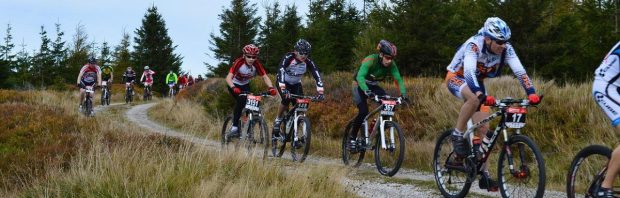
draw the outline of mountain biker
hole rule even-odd
[[[186,74],[182,74],[178,77],[179,89],[180,90],[186,87],[187,85],[187,79]]]
[[[620,131],[620,81],[618,80],[620,76],[620,42],[618,42],[607,54],[601,64],[595,71],[595,79],[593,83],[593,97],[596,102],[610,119],[613,127]],[[607,172],[599,190],[596,193],[595,197],[611,198],[615,196],[612,186],[615,178],[617,177],[620,170],[620,146],[617,146],[612,153],[611,158],[609,161]]]
[[[101,74],[101,68],[95,63],[97,62],[95,58],[94,57],[90,57],[87,62],[80,70],[77,80],[77,85],[80,89],[80,101],[79,108],[82,109],[82,103],[84,100],[84,94],[86,86],[93,86],[97,85],[100,86],[101,84],[102,79]]]
[[[151,70],[149,66],[145,66],[140,81],[145,83],[143,83],[146,89],[148,87],[149,89],[149,91],[154,81],[153,78],[153,74],[154,76],[155,72]]]
[[[203,81],[205,79],[200,75],[199,74],[196,80],[196,83]]]
[[[249,83],[252,78],[257,75],[261,76],[268,87],[268,90],[271,96],[278,94],[276,90],[273,86],[271,81],[266,73],[265,69],[259,61],[257,56],[259,53],[260,49],[252,43],[247,45],[242,48],[243,56],[236,59],[233,63],[226,78],[226,82],[228,86],[228,90],[235,100],[235,103],[233,117],[233,125],[230,132],[226,135],[230,138],[233,137],[240,137],[239,129],[238,129],[241,112],[245,106],[246,102],[246,96],[238,96],[243,92],[250,91]]]
[[[102,79],[108,83],[112,83],[113,79],[113,66],[112,68],[110,64],[105,64],[102,68],[101,66],[102,74]]]
[[[364,145],[359,145],[356,140],[358,131],[360,129],[364,119],[368,114],[369,110],[368,109],[367,99],[376,96],[382,96],[386,95],[385,90],[379,86],[379,81],[384,80],[386,76],[390,75],[397,81],[401,95],[404,100],[408,100],[404,84],[395,61],[393,61],[397,54],[397,50],[396,46],[386,40],[380,40],[377,46],[377,49],[379,53],[370,55],[364,58],[360,67],[354,77],[354,84],[357,84],[353,88],[353,101],[359,111],[353,122],[351,134],[349,134],[350,141],[349,144],[349,149],[353,152],[357,152],[358,148],[366,146]],[[365,143],[363,140],[361,144]]]
[[[177,74],[175,73],[171,70],[170,70],[166,77],[166,84],[167,84],[173,88],[174,88],[174,85],[176,85],[178,80]]]
[[[493,96],[487,94],[483,82],[486,77],[493,78],[499,75],[504,64],[508,64],[527,94],[531,104],[536,104],[540,102],[539,96],[536,94],[534,86],[514,50],[512,46],[508,41],[512,35],[508,26],[502,19],[495,17],[490,17],[485,21],[484,25],[477,34],[469,38],[457,51],[451,62],[447,68],[447,75],[445,79],[448,90],[456,97],[465,101],[461,109],[454,129],[452,135],[452,143],[457,156],[455,163],[458,163],[467,152],[465,145],[468,144],[464,141],[463,133],[466,129],[466,123],[471,118],[474,123],[478,122],[482,119],[489,116],[489,106],[495,105],[495,100]],[[497,191],[497,182],[492,180],[488,172],[488,165],[485,163],[483,173],[479,183],[479,188],[491,191]],[[489,130],[489,123],[477,129],[478,137],[484,137],[484,143],[488,142],[487,134]]]
[[[303,90],[301,80],[304,73],[309,69],[316,82],[316,89],[320,100],[324,98],[323,92],[324,94],[323,83],[318,68],[313,61],[308,58],[309,54],[311,51],[311,47],[310,43],[303,39],[299,39],[294,46],[294,51],[286,54],[280,62],[280,68],[277,77],[279,88],[279,93],[281,97],[281,105],[279,106],[273,126],[273,130],[272,134],[273,138],[284,138],[280,134],[280,126],[283,114],[288,108],[289,103],[293,102],[293,106],[296,102],[290,98],[290,94],[303,95]]]
[[[129,86],[132,86],[135,80],[136,75],[135,72],[136,71],[133,71],[131,67],[127,67],[126,71],[123,74],[124,81],[126,85],[126,90],[129,89]],[[130,84],[127,84],[128,83]]]
[[[188,86],[191,86],[195,83],[194,79],[192,75],[189,75],[188,82]]]

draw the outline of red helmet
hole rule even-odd
[[[244,54],[253,55],[258,55],[260,50],[258,47],[253,44],[249,44],[245,46],[244,46],[242,51],[243,51]]]

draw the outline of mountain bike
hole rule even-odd
[[[453,150],[451,138],[452,130],[444,131],[436,142],[432,164],[434,171],[435,181],[444,197],[465,197],[477,175],[481,174],[500,133],[503,134],[503,144],[499,156],[497,171],[500,192],[502,197],[542,197],[545,189],[545,164],[540,150],[530,138],[520,132],[524,125],[528,107],[533,106],[527,99],[519,99],[505,98],[497,101],[493,107],[500,109],[488,117],[468,128],[463,136],[467,144],[467,156],[458,156]],[[474,131],[497,117],[501,118],[487,144],[478,142],[474,136]],[[509,135],[508,130],[514,131]]]
[[[145,84],[144,89],[143,101],[151,100],[152,99],[151,86],[152,85],[146,85]]]
[[[244,142],[246,148],[250,149],[257,144],[264,146],[263,158],[266,158],[268,154],[269,144],[269,138],[267,126],[261,111],[260,103],[263,97],[270,96],[268,92],[258,94],[254,94],[250,92],[242,92],[239,96],[246,96],[246,104],[242,112],[240,120],[239,129],[241,136],[235,144],[240,144],[240,142]],[[222,147],[224,147],[236,138],[229,138],[227,134],[231,129],[233,125],[233,114],[227,116],[224,122],[221,133],[221,139]]]
[[[402,130],[398,124],[393,118],[395,114],[396,107],[404,102],[402,97],[393,97],[388,95],[380,96],[375,95],[372,100],[380,104],[380,105],[372,111],[365,117],[361,127],[363,131],[363,136],[358,136],[356,140],[358,146],[354,151],[349,147],[350,141],[350,136],[354,120],[350,120],[345,128],[342,143],[342,158],[345,165],[349,165],[357,168],[363,161],[366,150],[374,150],[375,163],[380,174],[391,177],[397,173],[401,166],[404,158],[405,146],[405,141]],[[375,115],[378,117],[369,124],[368,120]]]
[[[107,81],[102,81],[102,88],[101,101],[101,105],[109,105],[110,103],[110,96],[109,87],[107,85]]]
[[[131,82],[126,82],[126,91],[125,98],[126,104],[127,104],[133,101],[133,83]]]
[[[94,94],[94,86],[89,86],[83,85],[83,86],[85,90],[85,98],[82,104],[82,108],[81,110],[84,115],[89,116],[89,117],[94,116],[93,103],[92,99]]]
[[[571,164],[567,178],[567,198],[584,197],[593,197],[598,191],[606,175],[608,163],[611,157],[612,149],[601,145],[591,145],[581,150],[574,158]],[[620,192],[617,186],[614,186],[614,196],[620,196]],[[614,181],[614,185],[618,185],[618,176]]]
[[[168,93],[168,97],[172,98],[176,94],[174,89],[176,88],[174,88],[175,84],[174,83],[170,83],[168,84],[169,88]]]
[[[306,116],[306,112],[308,111],[310,102],[319,101],[319,96],[309,96],[290,94],[291,99],[294,99],[296,102],[292,109],[285,114],[281,124],[280,125],[280,138],[272,138],[272,153],[274,157],[282,157],[286,147],[286,142],[291,142],[291,153],[293,161],[303,162],[307,157],[311,143],[311,125],[310,120]],[[297,156],[297,151],[301,149],[301,156]]]

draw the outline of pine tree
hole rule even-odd
[[[6,34],[3,45],[0,45],[0,59],[5,59],[3,60],[12,61],[16,55],[12,54],[12,49],[15,47],[13,43],[12,42],[13,37],[11,33],[12,28],[11,25],[12,24],[7,24]]]
[[[22,40],[21,48],[21,52],[20,50],[16,55],[15,66],[15,74],[11,78],[12,84],[19,88],[23,88],[28,89],[32,88],[32,75],[30,72],[32,65],[32,59],[33,59],[30,55],[26,50],[26,46]]]
[[[220,37],[213,34],[210,35],[212,40],[210,42],[214,47],[210,47],[210,50],[214,52],[215,57],[221,61],[217,66],[206,65],[214,76],[225,76],[228,69],[234,60],[241,55],[243,46],[248,44],[255,43],[255,38],[258,32],[258,27],[260,23],[260,17],[255,17],[257,11],[256,4],[249,5],[249,0],[232,0],[230,9],[225,9],[222,13],[218,15],[221,21],[220,26]]]
[[[132,54],[132,59],[135,64],[141,68],[135,68],[138,73],[142,72],[144,66],[149,66],[152,70],[156,72],[154,79],[153,90],[158,90],[164,93],[167,86],[164,84],[166,74],[171,70],[175,72],[180,71],[180,67],[182,63],[182,57],[179,55],[174,53],[174,50],[177,46],[173,44],[171,39],[168,35],[168,30],[162,16],[157,12],[157,7],[153,6],[148,9],[142,21],[142,26],[135,30],[136,37],[134,37],[134,51]]]
[[[107,64],[111,63],[111,56],[110,47],[109,47],[107,42],[104,41],[102,44],[101,49],[100,55],[98,59],[98,64],[102,66],[106,65]]]
[[[69,79],[64,79],[64,73],[69,72],[70,71],[66,71],[66,65],[65,67],[67,56],[67,49],[65,46],[66,41],[61,40],[65,33],[60,29],[61,25],[56,22],[56,38],[51,45],[52,49],[51,50],[51,55],[54,61],[53,67],[54,69],[50,72],[53,72],[52,76],[54,76],[54,80],[56,83],[69,82]]]
[[[8,88],[10,85],[10,79],[14,74],[15,67],[14,60],[15,55],[11,53],[13,48],[14,48],[14,44],[12,42],[12,37],[11,30],[12,28],[10,24],[7,24],[6,35],[4,39],[4,43],[0,47],[0,88]]]
[[[51,83],[52,83],[54,66],[54,59],[52,56],[50,46],[52,41],[48,37],[44,27],[45,26],[41,26],[41,32],[39,33],[41,36],[41,44],[39,50],[34,58],[34,64],[35,80],[35,84],[37,84],[42,88],[46,86]]]
[[[115,47],[113,55],[114,60],[113,64],[114,68],[114,75],[119,81],[122,80],[122,75],[126,68],[132,66],[129,48],[131,44],[130,43],[130,36],[127,32],[123,32],[123,34],[121,42]]]
[[[64,78],[69,80],[70,83],[76,83],[79,72],[82,66],[85,65],[89,57],[91,47],[87,41],[88,37],[84,26],[79,23],[76,27],[76,32],[73,38],[72,45],[69,51],[69,55],[67,59],[66,69],[64,73]]]

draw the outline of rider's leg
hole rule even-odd
[[[608,169],[604,180],[601,185],[603,188],[607,188],[609,189],[613,187],[612,185],[613,185],[614,180],[617,176],[620,171],[620,146],[617,146],[612,153],[612,155],[608,165]],[[616,126],[616,131],[620,131],[620,124]]]
[[[239,120],[241,116],[241,113],[246,103],[246,97],[244,96],[239,96],[233,93],[233,89],[229,88],[228,89],[230,93],[236,101],[235,104],[233,114],[233,127],[236,128],[239,126]],[[249,86],[247,85],[239,85],[235,84],[235,88],[236,87],[240,88],[243,91],[249,91]]]
[[[461,94],[465,101],[460,110],[459,115],[457,119],[456,127],[455,127],[458,133],[459,132],[463,133],[467,128],[467,121],[473,116],[477,109],[480,102],[475,94],[465,85],[461,90]]]
[[[359,86],[354,89],[354,100],[359,111],[357,115],[354,120],[351,133],[350,136],[352,138],[356,138],[357,134],[363,123],[364,119],[368,114],[369,112],[367,100],[367,96],[364,93]],[[368,84],[368,88],[375,94],[381,96],[386,95],[386,94],[385,90],[380,87],[376,85],[372,85]],[[357,95],[356,97],[355,95],[356,93]]]

